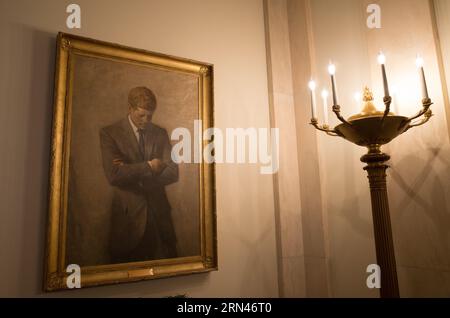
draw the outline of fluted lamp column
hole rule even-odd
[[[395,257],[391,226],[389,206],[387,190],[386,173],[388,165],[384,163],[390,159],[389,155],[382,153],[378,145],[369,148],[369,153],[361,157],[361,161],[368,164],[364,168],[368,174],[370,189],[375,242],[377,262],[381,270],[381,285],[380,296],[383,298],[399,298],[399,291]]]
[[[383,298],[399,298],[399,291],[394,248],[391,224],[387,188],[386,176],[387,162],[391,157],[381,151],[381,146],[388,138],[382,135],[370,135],[380,133],[389,129],[394,129],[398,123],[401,128],[401,122],[395,121],[391,124],[392,119],[396,117],[395,114],[389,111],[391,100],[390,96],[385,96],[384,100],[386,108],[385,111],[378,111],[373,103],[373,95],[369,88],[365,87],[363,94],[363,108],[361,113],[349,117],[348,122],[354,124],[350,129],[365,134],[364,129],[369,129],[369,135],[357,135],[357,143],[364,143],[368,150],[367,154],[361,156],[361,161],[367,164],[363,169],[367,171],[370,190],[375,243],[377,262],[381,270],[381,281],[380,296]]]

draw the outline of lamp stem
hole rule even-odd
[[[381,152],[380,145],[371,145],[367,154],[361,157],[361,161],[368,164],[364,168],[368,173],[368,177],[370,186],[374,231],[376,250],[377,262],[381,270],[381,281],[380,298],[399,298],[399,291],[395,257],[389,209],[386,179],[386,170],[389,166],[385,163],[390,157],[386,154]]]

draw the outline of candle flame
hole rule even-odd
[[[384,52],[380,52],[377,58],[379,64],[382,65],[380,64],[385,64],[386,60],[386,58],[384,54],[382,53]]]
[[[336,69],[335,65],[331,63],[330,63],[328,67],[328,71],[330,75],[335,75]]]
[[[309,87],[311,91],[314,91],[316,87],[316,85],[315,81],[311,80],[308,84]]]
[[[416,65],[418,68],[423,67],[424,63],[424,59],[419,55],[417,55],[416,61]]]
[[[329,94],[327,90],[323,89],[321,93],[322,98],[324,99],[328,98],[328,96]]]

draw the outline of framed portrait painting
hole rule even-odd
[[[50,178],[48,226],[46,248],[44,290],[49,291],[69,288],[68,279],[73,272],[69,269],[78,268],[81,287],[158,278],[217,270],[217,255],[214,164],[201,161],[179,160],[180,147],[175,147],[181,135],[197,146],[182,148],[182,158],[195,157],[198,153],[203,154],[204,143],[198,140],[196,126],[201,132],[213,126],[213,68],[211,64],[141,50],[67,34],[58,33],[57,47]]]

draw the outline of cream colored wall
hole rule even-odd
[[[435,16],[436,34],[439,39],[437,43],[441,53],[440,57],[441,69],[440,67],[444,94],[444,100],[449,104],[450,84],[450,1],[444,0],[433,0],[433,4]],[[450,110],[447,106],[447,122],[450,122]],[[450,129],[449,132],[450,135]]]
[[[130,46],[213,63],[215,67],[215,123],[217,127],[269,127],[269,118],[263,12],[262,2],[257,0],[224,0],[204,1],[196,0],[134,1],[78,0],[82,13],[82,27],[79,31],[67,29],[65,7],[73,1],[1,1],[0,2],[0,36],[1,40],[0,61],[0,142],[2,149],[0,160],[0,296],[41,296],[47,200],[48,170],[52,108],[55,37],[59,30]],[[219,165],[217,167],[217,196],[219,272],[130,284],[126,284],[50,294],[56,296],[124,296],[141,297],[164,296],[185,293],[192,297],[278,297],[277,264],[275,237],[273,182],[271,175],[260,175],[258,165]]]
[[[268,58],[269,92],[271,115],[271,125],[280,129],[280,169],[274,180],[275,201],[278,233],[279,279],[280,297],[329,297],[328,262],[326,240],[326,216],[322,212],[322,190],[318,158],[317,137],[315,132],[304,119],[308,110],[304,106],[304,100],[309,98],[309,92],[301,85],[310,79],[312,62],[309,44],[312,40],[307,25],[310,18],[303,1],[292,1],[280,0],[276,1],[264,0],[266,28],[266,45]]]
[[[281,297],[306,297],[306,272],[305,263],[301,206],[297,148],[297,141],[292,76],[292,66],[290,54],[289,28],[288,23],[287,2],[264,0],[266,32],[266,47],[268,59],[268,82],[271,117],[271,126],[279,128],[280,132],[280,168],[274,178],[275,208],[276,212],[278,260],[279,268],[279,288]]]
[[[324,215],[322,200],[323,196],[321,184],[319,160],[313,160],[318,157],[317,138],[316,133],[307,122],[303,120],[309,112],[303,101],[310,99],[310,94],[303,84],[309,81],[311,72],[314,68],[314,61],[312,57],[314,53],[309,44],[313,41],[313,35],[306,26],[310,23],[308,5],[304,6],[301,1],[291,1],[287,2],[290,45],[290,51],[292,62],[292,73],[294,92],[295,118],[296,124],[298,164],[300,183],[300,189],[302,224],[302,230],[305,267],[305,284],[307,297],[325,297],[329,296],[328,262],[326,242],[326,215]],[[311,62],[305,62],[309,58]]]

